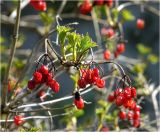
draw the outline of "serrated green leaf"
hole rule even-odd
[[[118,19],[119,11],[115,8],[114,7],[111,11],[111,12],[113,16],[113,20],[116,22]]]
[[[148,55],[147,59],[149,59],[147,60],[151,62],[149,63],[156,64],[159,60],[158,56],[154,55],[155,54],[151,54],[149,55]]]
[[[151,51],[151,48],[148,47],[143,45],[144,44],[137,44],[136,48],[138,49],[139,53],[145,55],[143,54],[147,54],[151,53],[152,49]]]
[[[121,11],[123,19],[126,21],[131,21],[135,19],[135,18],[131,11],[124,9],[126,10],[122,10],[122,13]]]
[[[99,100],[98,103],[100,105],[104,107],[107,107],[107,102],[103,100]]]
[[[74,113],[75,118],[76,117],[79,117],[83,115],[84,115],[84,110],[76,110]]]

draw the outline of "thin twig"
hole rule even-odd
[[[9,75],[11,68],[15,52],[18,39],[19,30],[19,26],[21,11],[20,7],[21,9],[21,0],[18,1],[17,12],[16,22],[15,24],[13,36],[13,44],[11,45],[11,49],[9,61],[7,67],[5,76],[3,85],[2,94],[2,105],[5,105],[7,101],[8,88],[7,87],[8,85]]]

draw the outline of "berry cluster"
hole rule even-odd
[[[21,115],[17,115],[15,116],[14,117],[14,123],[18,126],[24,123],[24,119],[22,118],[25,118]]]
[[[144,28],[145,24],[144,20],[142,19],[137,19],[137,28],[141,30],[142,29]]]
[[[36,87],[37,84],[42,84],[44,83],[52,89],[55,93],[59,92],[60,87],[58,82],[57,81],[53,79],[53,75],[49,70],[47,66],[43,65],[33,73],[33,79],[28,81],[28,87],[31,91],[32,90]]]
[[[79,92],[76,92],[75,95],[74,103],[78,110],[79,109],[83,109],[84,107],[84,101],[82,97],[80,96]]]
[[[140,106],[136,104],[136,101],[135,103],[134,98],[136,98],[136,89],[133,87],[127,87],[123,89],[119,88],[114,91],[114,93],[111,93],[108,97],[108,101],[110,102],[114,102],[118,107],[121,106],[124,110],[125,111],[120,111],[118,115],[121,120],[125,120],[128,119],[134,127],[139,127],[140,125]]]
[[[89,0],[84,0],[82,4],[80,6],[80,13],[82,14],[86,14],[91,12],[93,6],[97,6],[106,5],[109,7],[112,7],[113,3],[113,0],[94,0],[92,4]]]
[[[46,2],[43,0],[30,0],[30,4],[33,6],[35,10],[40,11],[45,11],[47,8]]]
[[[97,85],[98,88],[104,88],[105,86],[105,80],[102,79],[99,74],[99,69],[98,68],[95,68],[91,69],[82,69],[80,70],[81,74],[81,78],[78,80],[78,84],[79,88],[85,88],[87,84],[92,84]]]

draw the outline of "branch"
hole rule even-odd
[[[16,45],[18,40],[19,26],[21,11],[21,0],[18,1],[17,12],[16,22],[15,24],[13,36],[13,44],[11,45],[11,49],[9,61],[7,67],[5,76],[3,85],[2,94],[2,105],[5,105],[7,101],[8,88],[6,87],[8,87],[8,83],[9,75],[11,68],[14,56],[16,49]]]

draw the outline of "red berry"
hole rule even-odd
[[[124,97],[128,99],[132,98],[131,97],[131,88],[130,87],[126,87],[125,89],[124,87]]]
[[[105,86],[105,80],[104,80],[100,78],[99,77],[96,81],[96,85],[100,88],[104,88]]]
[[[105,60],[110,60],[111,54],[112,53],[108,50],[107,50],[103,53],[104,57]]]
[[[140,112],[141,107],[138,105],[137,104],[134,108],[134,111],[139,111]]]
[[[137,28],[139,29],[143,29],[145,25],[145,23],[143,19],[137,19]]]
[[[44,90],[42,90],[38,92],[38,96],[40,97],[44,97],[46,94]]]
[[[14,116],[14,123],[18,126],[24,123],[24,121],[23,116],[19,115],[15,115],[17,116]]]
[[[113,102],[115,98],[113,93],[111,94],[109,94],[108,98],[108,102]]]
[[[92,70],[90,69],[88,69],[86,73],[85,78],[86,83],[90,84],[94,83],[93,82]]]
[[[94,0],[94,5],[103,5],[104,0]]]
[[[48,87],[49,85],[49,84],[53,79],[53,77],[52,73],[48,73],[46,77],[46,83]],[[45,77],[45,76],[44,75],[44,77]]]
[[[121,120],[122,118],[122,120],[126,119],[126,112],[122,111],[120,111],[118,115]]]
[[[74,103],[78,109],[83,109],[84,107],[84,102],[82,98],[80,96],[79,100],[76,100],[75,98]]]
[[[111,28],[105,29],[107,28],[103,28],[102,27],[101,32],[102,35],[108,37],[106,38],[110,38],[113,37],[115,33],[113,29]]]
[[[88,1],[90,0],[85,0],[80,6],[80,12],[81,14],[85,14],[90,13],[92,9],[92,4]]]
[[[105,126],[103,126],[100,130],[100,132],[109,132],[109,128]]]
[[[133,110],[136,104],[134,100],[130,99],[125,99],[124,104],[123,102],[123,106],[126,108],[130,108],[129,109]]]
[[[53,81],[50,87],[51,87],[52,90],[56,93],[58,93],[60,89],[59,83],[55,81]]]
[[[133,86],[131,89],[131,94],[132,98],[135,98],[136,96],[136,90]]]
[[[113,0],[105,0],[104,2],[106,3],[108,7],[112,7],[113,3]]]
[[[28,83],[28,87],[31,91],[32,90],[34,89],[36,85],[34,81],[33,80],[29,80]]]
[[[117,52],[122,53],[125,51],[125,47],[124,43],[119,43],[121,44],[117,44]]]
[[[47,7],[46,4],[47,3],[43,0],[30,0],[30,4],[34,7],[35,10],[41,11],[45,11]]]
[[[42,65],[39,70],[39,72],[40,72],[45,75],[47,75],[49,72],[48,67],[43,65]]]
[[[85,88],[86,86],[86,82],[84,78],[82,78],[78,80],[78,86],[81,88]]]
[[[98,68],[94,68],[93,70],[93,74],[92,72],[93,76],[98,77],[99,77],[99,69]]]
[[[127,118],[128,120],[132,120],[133,119],[133,115],[134,115],[133,111],[129,111],[127,114]]]
[[[114,92],[114,96],[117,97],[121,92],[122,94],[123,89],[122,91],[122,88],[117,88]]]
[[[115,102],[117,106],[121,106],[123,104],[124,100],[124,95],[122,93],[120,94],[116,97],[116,102]]]
[[[140,118],[140,112],[139,111],[135,111],[133,116],[133,120],[134,119],[136,120]]]
[[[114,57],[116,58],[121,54],[117,51],[114,52]]]
[[[41,73],[36,71],[35,73],[34,71],[33,78],[34,82],[36,83],[40,83],[42,79],[42,74]]]
[[[133,120],[133,125],[135,128],[139,128],[140,126],[140,120]]]

